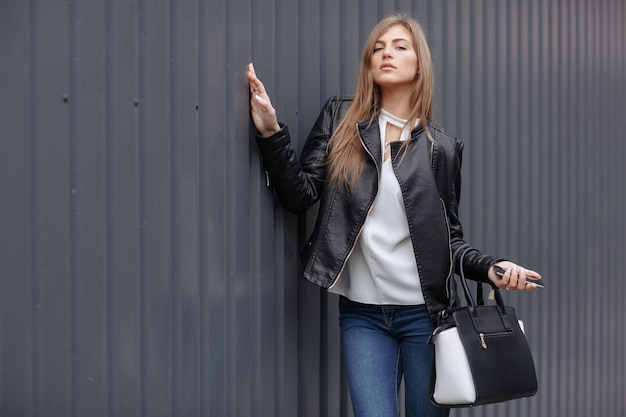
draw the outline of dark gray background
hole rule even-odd
[[[547,283],[546,291],[505,295],[524,320],[539,374],[540,392],[535,398],[451,413],[456,416],[622,417],[626,412],[625,308],[626,233],[625,140],[626,122],[626,7],[622,0],[432,0],[428,1],[234,0],[0,0],[0,416],[7,417],[347,416],[349,408],[337,337],[336,299],[297,278],[297,253],[314,219],[286,214],[266,186],[260,159],[250,133],[245,65],[252,60],[300,148],[326,97],[352,93],[361,49],[368,32],[379,19],[399,9],[418,17],[428,33],[436,68],[436,116],[439,123],[466,143],[461,211],[467,239],[482,249],[540,270]]]

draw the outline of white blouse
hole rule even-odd
[[[341,275],[329,291],[346,297],[356,302],[381,305],[412,305],[425,304],[420,282],[400,186],[393,170],[390,157],[382,165],[378,193],[353,250]],[[379,117],[379,124],[381,135],[381,151],[385,154],[385,139],[387,123],[402,128],[401,141],[409,138],[411,129],[406,125],[406,121],[394,116],[383,109]],[[415,126],[420,122],[416,120]]]

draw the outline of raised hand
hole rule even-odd
[[[262,137],[268,137],[282,129],[277,120],[276,112],[272,105],[269,97],[262,82],[257,77],[252,62],[248,66],[247,74],[249,81],[250,92],[251,96],[250,103],[251,114],[255,125]]]

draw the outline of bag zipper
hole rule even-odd
[[[488,347],[486,340],[487,339],[507,336],[511,334],[511,332],[504,332],[490,333],[486,334],[480,331],[479,336],[481,346],[483,349],[487,349]]]
[[[488,346],[487,345],[485,341],[485,334],[481,332],[479,335],[481,342],[481,346],[483,349],[487,349]]]

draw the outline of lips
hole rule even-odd
[[[387,63],[386,63],[382,65],[381,64],[380,70],[384,70],[382,71],[389,70],[394,70],[397,68],[391,64]]]

